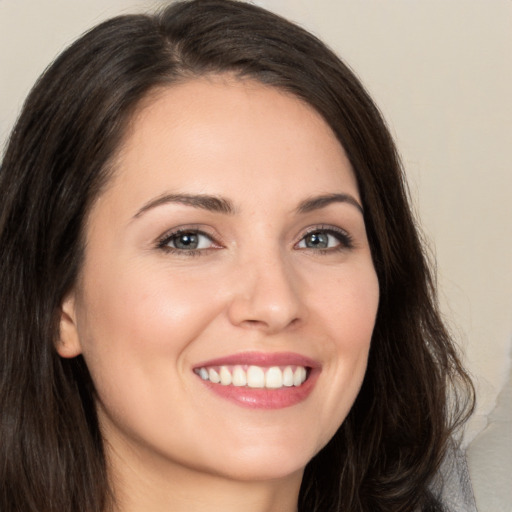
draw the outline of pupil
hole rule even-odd
[[[328,248],[328,235],[324,233],[312,233],[307,237],[306,242],[306,246],[312,248]]]
[[[185,233],[181,234],[175,242],[175,246],[180,249],[193,249],[197,248],[198,244],[198,235],[191,233]]]

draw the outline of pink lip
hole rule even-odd
[[[304,366],[308,368],[308,379],[299,387],[285,387],[278,389],[261,389],[244,387],[228,386],[213,383],[199,378],[206,387],[217,395],[244,407],[258,409],[278,409],[293,406],[305,400],[313,390],[321,370],[319,363],[307,357],[293,353],[268,353],[248,352],[206,361],[194,367],[197,369],[203,367],[238,365],[277,366],[285,366],[289,365]]]
[[[284,366],[291,365],[302,366],[312,368],[319,368],[320,364],[312,359],[295,353],[287,352],[268,353],[252,352],[235,354],[203,362],[194,366],[195,369],[203,367],[229,365],[253,365],[266,367],[275,366]]]

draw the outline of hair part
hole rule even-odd
[[[0,510],[44,512],[105,512],[115,499],[110,490],[101,434],[95,410],[94,387],[82,357],[61,360],[55,349],[62,301],[78,280],[84,249],[84,228],[91,206],[115,171],[113,164],[136,108],[156,89],[211,74],[230,74],[282,89],[307,102],[321,114],[341,142],[356,174],[364,207],[366,227],[381,294],[366,376],[360,393],[345,422],[325,448],[307,466],[300,494],[299,510],[309,512],[409,510],[436,506],[428,487],[439,466],[455,429],[463,423],[473,406],[473,389],[438,313],[434,284],[410,209],[405,181],[396,149],[380,113],[355,75],[318,39],[297,26],[256,6],[229,0],[199,0],[173,4],[159,14],[122,16],[103,23],[82,36],[47,69],[30,93],[7,146],[0,173],[1,204],[0,209],[0,349],[0,461]]]

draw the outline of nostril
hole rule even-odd
[[[243,324],[250,327],[253,326],[253,327],[257,327],[265,325],[265,322],[264,322],[260,320],[247,319],[243,321]]]
[[[259,329],[263,328],[267,329],[272,328],[272,321],[266,322],[265,320],[247,319],[243,321],[240,324],[246,326],[244,327]],[[286,325],[279,325],[278,329],[280,330],[284,328],[288,328],[296,326],[300,322],[300,318],[294,318]]]

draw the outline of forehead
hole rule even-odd
[[[332,192],[333,188],[347,188],[357,196],[356,180],[344,151],[330,127],[312,107],[289,93],[254,81],[237,79],[227,76],[214,76],[193,80],[153,91],[141,104],[132,119],[117,157],[111,188],[131,186],[129,201],[136,202],[162,192],[181,192],[192,188],[194,192],[227,195],[252,187],[252,192],[265,194],[270,190],[289,196],[295,192],[299,195]]]

